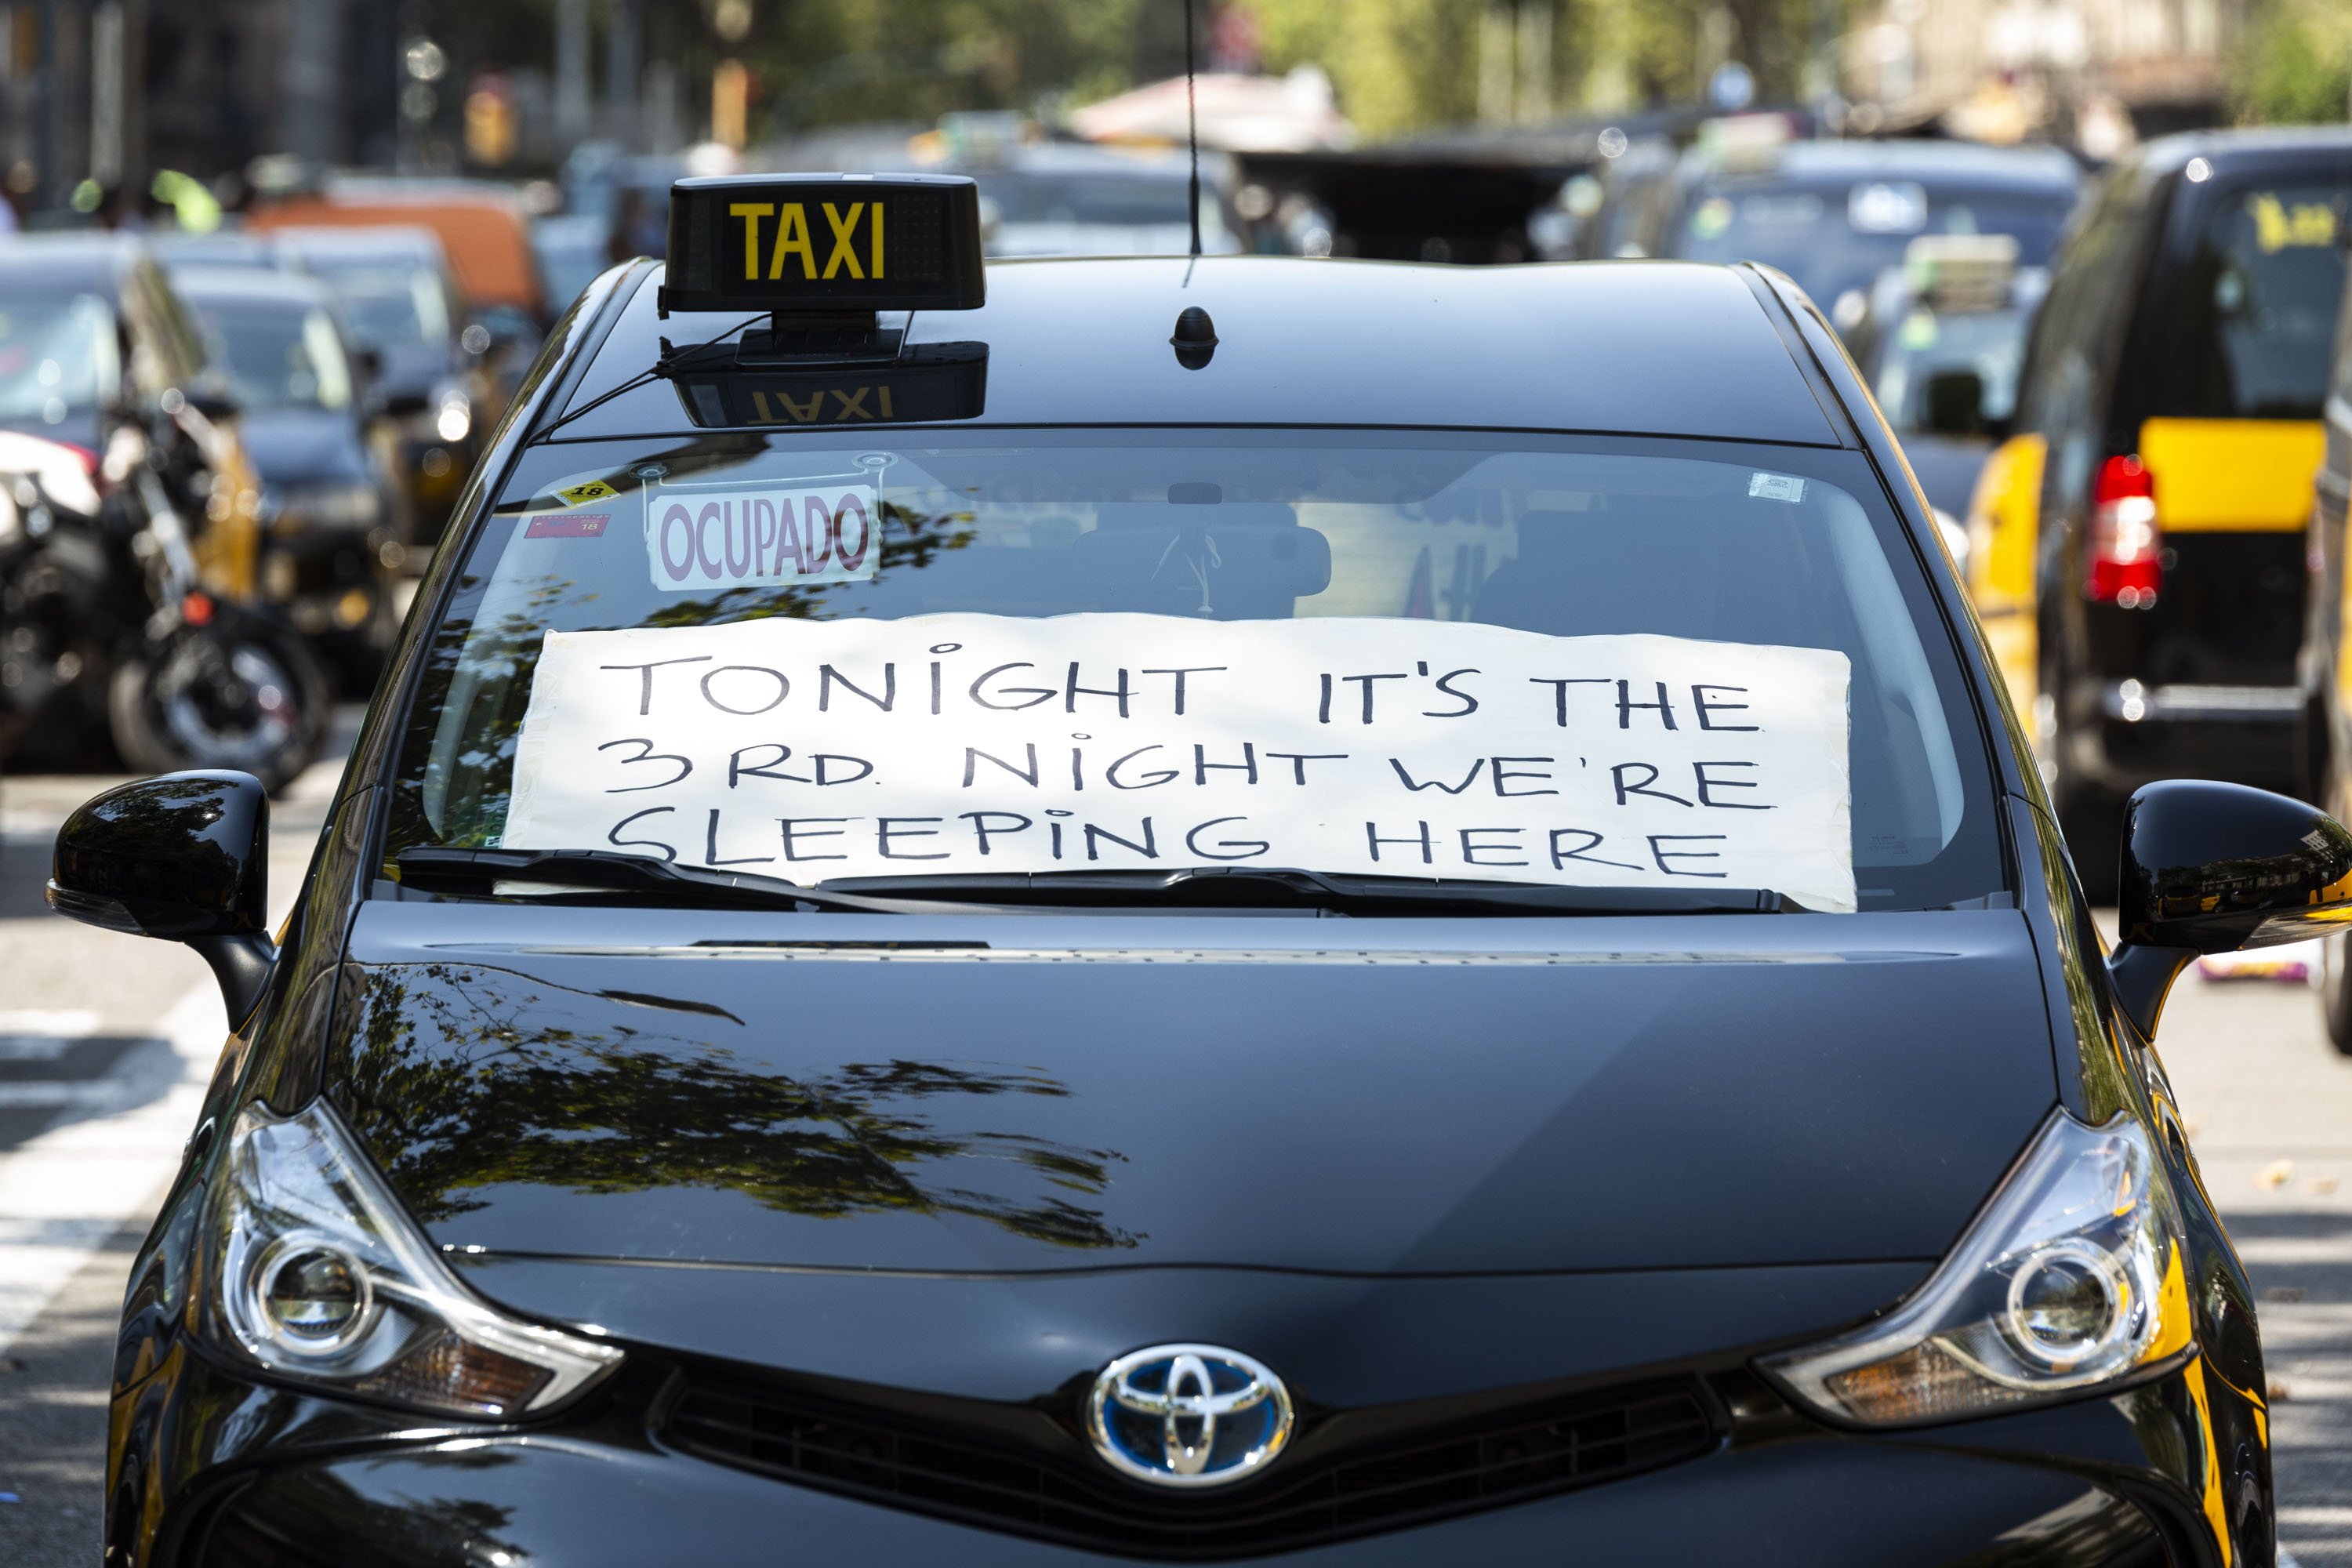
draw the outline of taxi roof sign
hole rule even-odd
[[[985,301],[977,186],[968,177],[939,175],[788,174],[690,178],[673,183],[669,210],[668,268],[661,302],[665,310],[768,310],[777,313],[977,309]]]

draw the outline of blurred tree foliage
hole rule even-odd
[[[2352,109],[2352,6],[2344,0],[2260,0],[2248,14],[2231,63],[2231,95],[2236,117],[2245,122],[2309,123],[2344,121]]]
[[[1489,12],[1549,11],[1551,58],[1544,69],[1557,110],[1618,110],[1697,99],[1709,71],[1725,58],[1740,59],[1756,73],[1759,100],[1788,101],[1801,95],[1805,61],[1816,40],[1841,31],[1851,0],[1238,0],[1256,16],[1265,68],[1279,73],[1309,63],[1330,75],[1341,109],[1372,139],[1476,118],[1481,19]],[[755,30],[738,50],[761,75],[760,129],[772,137],[816,124],[868,121],[926,121],[949,110],[1079,104],[1181,71],[1183,55],[1183,0],[759,0]],[[1215,0],[1197,0],[1204,66]]]

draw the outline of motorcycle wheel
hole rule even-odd
[[[118,749],[132,768],[153,773],[195,768],[230,769],[252,773],[275,795],[314,760],[323,737],[328,708],[327,684],[314,658],[293,632],[254,621],[226,626],[218,620],[205,627],[186,626],[125,659],[114,671],[109,693],[110,728]]]

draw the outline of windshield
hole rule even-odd
[[[209,363],[225,370],[241,405],[249,409],[342,409],[350,405],[352,388],[349,370],[333,322],[322,310],[199,302],[195,307],[205,338]]]
[[[723,433],[670,444],[566,443],[532,449],[471,547],[407,730],[390,854],[425,846],[608,850],[809,881],[856,875],[1235,866],[1602,886],[1770,888],[1820,909],[1945,907],[2001,888],[1982,747],[1916,554],[1852,453],[1622,441],[1599,449],[1525,437],[958,432],[948,446],[827,447]]]
[[[121,381],[113,312],[105,300],[92,294],[42,296],[13,293],[0,302],[0,420],[63,424],[69,416],[93,409]]]
[[[1906,434],[1928,428],[1927,386],[1933,376],[1961,371],[1977,374],[1982,388],[1980,409],[1986,420],[2006,420],[2013,411],[2027,324],[2026,311],[2017,309],[1986,311],[1942,311],[1920,303],[1897,324],[1884,347],[1873,391],[1894,429]]]
[[[2208,211],[2187,276],[2182,308],[2163,340],[2172,346],[2165,414],[2191,417],[2318,419],[2326,392],[2336,321],[2346,277],[2342,214],[2352,187],[2331,184],[2251,188],[2217,194]]]
[[[446,301],[437,279],[430,268],[343,265],[314,261],[310,266],[328,283],[341,301],[352,336],[362,346],[375,349],[446,344],[451,331]]]
[[[1784,270],[1826,311],[1848,290],[1865,290],[1883,269],[1902,264],[1908,245],[1921,234],[2010,235],[2018,238],[2020,266],[2035,267],[2047,263],[2072,205],[2067,200],[1934,188],[1911,181],[1893,179],[1825,187],[1754,181],[1717,182],[1701,189],[1689,207],[1673,255],[1699,261],[1755,260]]]

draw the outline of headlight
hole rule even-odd
[[[454,443],[465,439],[471,427],[470,403],[463,392],[446,391],[440,398],[435,426],[436,432],[444,442]]]
[[[208,1209],[206,1327],[210,1339],[273,1372],[336,1393],[399,1405],[446,1416],[504,1419],[551,1407],[612,1372],[624,1357],[619,1350],[570,1333],[508,1317],[467,1293],[411,1223],[331,1110],[318,1102],[291,1119],[248,1107],[236,1122]]]
[[[2179,1221],[2172,1194],[2144,1129],[2126,1115],[2092,1129],[2062,1111],[2055,1113],[1958,1247],[1911,1300],[1885,1319],[1822,1345],[1766,1358],[1759,1366],[1801,1403],[1830,1417],[1874,1426],[1907,1426],[1955,1419],[2060,1397],[2167,1361],[2192,1343]]]

